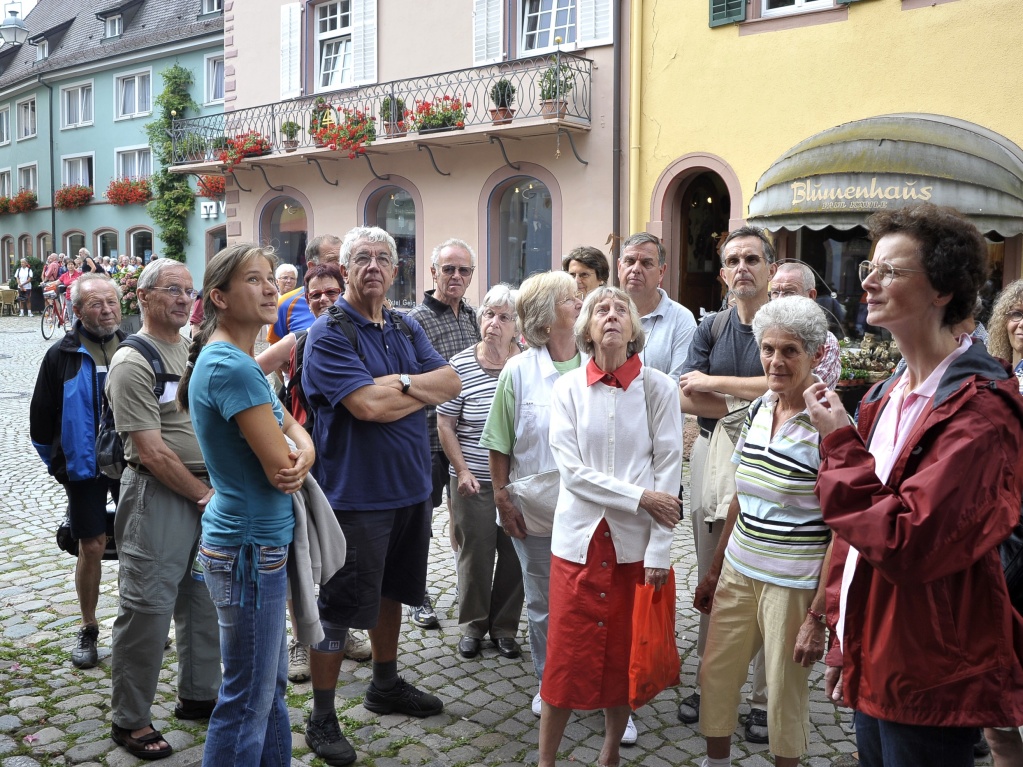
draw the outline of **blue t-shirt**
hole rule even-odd
[[[215,492],[202,517],[203,540],[213,545],[234,546],[253,544],[264,546],[283,546],[292,542],[294,522],[291,498],[270,484],[259,461],[234,420],[235,415],[256,406],[270,403],[278,423],[283,423],[283,408],[254,359],[230,343],[214,342],[205,346],[199,356],[189,383],[189,407],[195,431]]]
[[[413,343],[393,323],[391,312],[385,310],[383,326],[366,320],[342,298],[336,304],[349,315],[355,327],[364,363],[339,326],[328,326],[329,313],[322,314],[308,330],[302,377],[304,391],[316,415],[312,437],[318,454],[313,473],[334,509],[347,511],[395,509],[424,501],[432,493],[431,460],[425,408],[389,424],[358,420],[342,405],[342,399],[358,389],[374,383],[374,378],[390,374],[422,374],[446,366],[447,362],[436,352],[418,322],[405,316],[404,320],[413,334]]]

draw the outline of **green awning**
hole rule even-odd
[[[797,144],[780,158],[760,177],[749,206],[749,222],[772,230],[805,227],[817,230],[829,226],[845,229],[863,225],[868,215],[877,210],[928,201],[957,208],[969,216],[984,233],[995,232],[1005,237],[1023,233],[1023,150],[1004,137],[977,125],[946,116],[922,114],[892,114],[847,123],[822,132]]]

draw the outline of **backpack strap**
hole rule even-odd
[[[335,304],[331,306],[326,310],[329,316],[327,323],[330,326],[338,326],[352,346],[362,362],[365,363],[365,357],[361,350],[356,329],[350,318],[345,311]]]
[[[717,312],[714,316],[711,327],[711,336],[713,344],[716,344],[729,320],[731,313],[735,309],[730,307],[729,309]]]
[[[180,375],[167,373],[159,352],[153,344],[138,334],[131,334],[121,341],[121,345],[127,345],[140,353],[154,371],[156,382],[153,388],[154,396],[159,400],[163,395],[167,383],[180,381]]]

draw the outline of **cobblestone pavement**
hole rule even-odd
[[[3,318],[0,326],[0,578],[0,767],[74,764],[125,767],[140,763],[110,741],[110,631],[116,612],[116,562],[104,563],[100,602],[100,666],[83,672],[72,668],[68,654],[79,622],[71,558],[57,549],[52,534],[66,504],[62,490],[46,473],[28,438],[28,406],[37,368],[48,343],[41,338],[38,318]],[[345,660],[337,696],[345,730],[358,752],[360,765],[383,767],[394,765],[517,765],[537,762],[538,722],[528,707],[537,688],[528,651],[518,660],[505,660],[487,643],[479,657],[467,662],[456,654],[455,581],[448,541],[446,510],[436,510],[429,578],[442,628],[425,631],[405,622],[400,653],[401,673],[445,700],[445,713],[424,720],[371,714],[360,704],[370,673],[369,665]],[[622,750],[623,764],[657,767],[698,764],[704,748],[698,731],[676,720],[677,700],[694,685],[696,612],[690,606],[697,573],[687,520],[679,529],[673,550],[679,587],[678,644],[682,657],[682,688],[667,691],[638,712],[639,744]],[[168,650],[152,719],[178,753],[161,763],[171,767],[200,764],[205,726],[174,719],[176,656],[173,644]],[[824,767],[838,754],[854,751],[847,712],[840,712],[822,695],[820,666],[812,675],[810,748],[804,763]],[[599,713],[583,713],[572,718],[562,746],[562,764],[595,764],[602,740],[603,720]],[[303,720],[312,706],[309,683],[290,687],[289,703],[297,764],[319,765],[304,744]],[[733,763],[751,767],[773,763],[765,746],[750,746],[741,739],[741,723],[732,747]],[[524,620],[519,638],[527,648]]]

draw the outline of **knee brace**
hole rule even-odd
[[[339,626],[321,619],[321,625],[325,635],[324,639],[320,642],[310,647],[317,652],[334,654],[343,652],[345,647],[347,636],[348,628]]]

